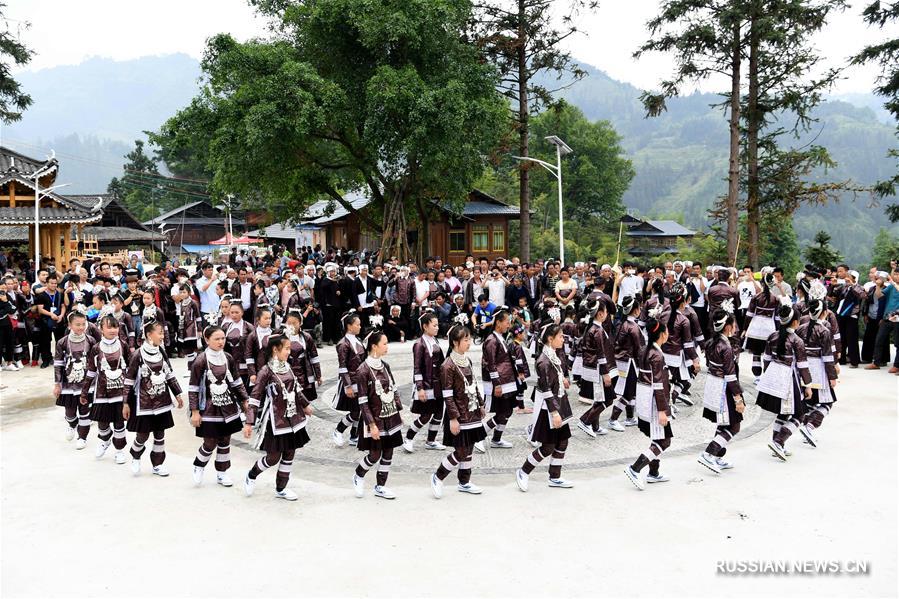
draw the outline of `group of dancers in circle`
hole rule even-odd
[[[533,412],[526,436],[534,447],[514,476],[520,491],[527,491],[533,470],[547,462],[549,488],[571,488],[573,483],[561,475],[573,424],[591,439],[635,424],[650,442],[624,473],[637,489],[669,480],[660,470],[660,458],[671,443],[678,402],[693,406],[691,387],[703,352],[706,363],[701,415],[715,424],[714,436],[697,461],[715,474],[734,467],[725,457],[728,445],[739,432],[746,404],[739,378],[739,351],[752,351],[758,406],[776,415],[769,448],[776,459],[788,460],[787,440],[798,430],[808,445],[817,446],[816,431],[836,400],[838,346],[821,283],[800,280],[798,302],[769,293],[774,283],[769,273],[763,276],[764,291],[752,299],[742,329],[733,311],[736,290],[725,282],[710,296],[709,339],[690,314],[686,287],[680,282],[643,300],[640,294],[623,296],[618,307],[607,294],[594,290],[586,300],[584,318],[561,321],[559,311],[551,308],[528,344],[528,334],[504,306],[495,311],[493,329],[482,344],[480,381],[469,353],[473,332],[462,318],[448,330],[446,352],[438,339],[438,317],[428,310],[419,316],[422,335],[413,345],[413,395],[410,408],[414,418],[403,433],[403,404],[396,379],[386,359],[390,345],[375,316],[369,317],[363,338],[363,315],[351,310],[341,320],[345,334],[337,345],[338,381],[331,407],[345,414],[330,435],[335,446],[354,445],[363,453],[351,478],[356,497],[366,495],[365,476],[375,469],[374,495],[388,500],[397,497],[387,484],[395,448],[414,453],[417,433],[426,431],[425,449],[449,450],[429,479],[434,497],[443,497],[445,479],[456,470],[458,492],[480,495],[482,489],[471,481],[473,453],[514,447],[502,437],[515,408],[522,408],[529,375],[526,346],[534,358]],[[181,343],[203,340],[188,357],[189,377],[187,399],[190,422],[201,442],[193,463],[193,481],[200,486],[213,454],[217,484],[230,488],[230,440],[238,432],[264,453],[243,477],[245,493],[252,496],[260,473],[277,465],[274,496],[293,502],[298,495],[287,487],[296,451],[311,441],[306,428],[323,379],[315,341],[302,327],[303,313],[292,308],[275,330],[269,306],[257,306],[254,323],[245,322],[239,302],[202,322],[194,299],[176,298],[180,301],[178,338]],[[78,307],[68,314],[68,334],[57,342],[54,360],[56,404],[65,408],[66,436],[83,450],[92,422],[98,422],[98,460],[114,445],[116,464],[126,464],[126,431],[135,434],[130,450],[131,471],[138,476],[151,435],[150,463],[153,474],[166,477],[165,431],[174,426],[173,409],[184,407],[183,392],[163,347],[168,332],[166,322],[146,313],[137,332],[110,312],[92,323]],[[577,418],[567,397],[574,380],[580,400],[591,406]],[[605,427],[601,426],[601,414],[612,408]]]

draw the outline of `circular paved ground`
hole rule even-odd
[[[312,441],[296,453],[297,460],[350,469],[363,453],[348,444],[341,448],[334,447],[330,437],[332,429],[344,414],[331,409],[330,402],[336,388],[337,361],[333,346],[320,349],[324,383],[314,404],[315,414],[307,426]],[[611,431],[606,435],[592,439],[572,425],[573,435],[566,454],[565,468],[584,469],[631,462],[648,445],[648,438],[635,427],[629,427],[622,433]],[[679,405],[680,412],[672,425],[675,437],[668,453],[699,453],[713,436],[714,425],[702,417],[701,397],[705,374],[700,372],[693,386],[696,405],[689,407]],[[491,449],[485,454],[475,453],[473,466],[479,473],[513,473],[533,449],[524,437],[526,427],[533,415],[514,414],[503,437],[514,445],[512,449]],[[415,416],[408,411],[412,394],[412,376],[411,343],[390,345],[389,355],[385,357],[400,385],[401,396],[406,409],[402,414],[406,426]],[[393,460],[392,470],[408,472],[432,472],[448,450],[442,451],[425,450],[426,431],[421,430],[415,438],[416,451],[410,455],[398,447]],[[752,399],[756,393],[744,376],[742,382],[749,403],[737,442],[767,428],[772,420],[771,415],[757,408]],[[569,393],[575,413],[578,417],[589,407],[576,401],[577,392],[574,385]],[[471,356],[477,367],[480,363],[480,346],[473,346]],[[246,446],[236,435],[232,441],[235,445]],[[603,415],[603,422],[608,416],[608,409]],[[532,388],[534,381],[529,379],[528,384]],[[530,397],[530,388],[525,396]]]

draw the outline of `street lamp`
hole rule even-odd
[[[562,180],[561,157],[570,153],[573,151],[566,143],[557,136],[553,135],[543,138],[556,147],[557,161],[556,166],[541,160],[530,157],[513,156],[516,160],[527,161],[531,161],[541,165],[548,171],[556,176],[558,185],[559,236],[560,256],[560,262],[563,267],[565,265],[563,227]]]
[[[167,223],[163,223],[157,226],[160,230],[160,234],[163,238],[160,243],[160,254],[164,256],[164,249],[165,243],[167,239],[167,234],[175,230],[174,228],[170,229],[166,229]]]

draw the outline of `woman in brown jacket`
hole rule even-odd
[[[202,331],[206,347],[194,360],[190,369],[188,392],[191,425],[196,429],[195,435],[203,440],[193,463],[193,478],[195,485],[201,486],[205,467],[215,451],[215,466],[217,483],[225,487],[230,487],[234,484],[226,472],[230,467],[230,436],[241,429],[240,410],[239,403],[245,406],[248,398],[235,358],[225,351],[226,339],[224,331],[218,326],[210,326]]]
[[[364,497],[364,478],[368,471],[377,464],[376,484],[374,488],[374,496],[392,500],[396,496],[386,485],[395,447],[402,445],[402,406],[398,388],[389,366],[381,360],[388,350],[387,336],[382,332],[375,330],[369,333],[365,341],[367,357],[362,364],[353,374],[353,381],[358,392],[358,398],[362,419],[358,424],[358,449],[368,453],[358,463],[353,478],[353,484],[356,497]]]
[[[574,418],[567,395],[562,361],[558,353],[565,341],[562,329],[559,325],[548,324],[541,330],[540,339],[543,347],[535,365],[537,377],[537,390],[533,421],[529,441],[541,444],[528,458],[516,473],[516,481],[520,490],[524,492],[528,491],[529,475],[540,462],[551,456],[549,468],[549,487],[554,488],[570,488],[574,485],[568,480],[561,478],[561,469],[571,432],[568,423]]]
[[[458,491],[471,494],[480,494],[482,489],[470,482],[473,445],[487,437],[481,420],[485,417],[484,402],[471,359],[467,355],[471,342],[471,334],[466,326],[456,322],[447,332],[451,350],[450,354],[440,367],[440,386],[446,410],[443,426],[444,431],[443,444],[454,448],[453,452],[445,457],[431,479],[432,492],[437,499],[442,496],[444,479],[454,470],[458,468]]]
[[[250,439],[257,418],[264,419],[264,424],[260,423],[263,437],[261,447],[267,454],[258,460],[245,477],[244,488],[247,496],[253,495],[257,477],[265,470],[277,464],[275,497],[294,502],[298,498],[295,492],[286,488],[296,450],[304,446],[310,439],[306,430],[307,418],[314,411],[304,396],[287,360],[291,351],[289,339],[280,335],[272,335],[265,349],[265,364],[258,372],[247,409],[247,418],[243,431],[244,437]]]
[[[670,409],[669,403],[670,391],[669,375],[661,348],[668,339],[669,334],[666,324],[668,317],[661,305],[649,310],[646,326],[648,345],[639,357],[638,368],[638,379],[636,395],[638,427],[651,441],[649,448],[640,454],[634,464],[625,469],[625,473],[634,486],[643,491],[646,483],[664,482],[670,480],[659,472],[660,456],[670,445],[673,435],[669,421]],[[640,477],[640,471],[648,465],[650,469],[645,481]]]
[[[787,455],[784,445],[791,435],[800,425],[805,412],[805,405],[803,398],[810,399],[812,395],[810,385],[812,381],[804,343],[802,339],[796,335],[795,330],[799,325],[800,315],[791,304],[782,304],[776,313],[781,330],[771,334],[767,341],[762,359],[767,364],[758,382],[756,403],[759,407],[776,415],[772,437],[769,447],[778,459],[786,461]]]

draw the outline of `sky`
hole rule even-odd
[[[57,0],[8,0],[7,26],[37,53],[25,70],[38,70],[60,65],[76,64],[94,56],[123,60],[181,52],[200,59],[208,36],[225,31],[242,40],[266,33],[266,22],[257,16],[245,0]],[[603,70],[616,79],[650,90],[672,71],[673,62],[668,55],[649,55],[635,61],[631,54],[646,38],[645,24],[656,12],[660,0],[601,0],[599,9],[594,13],[580,15],[576,22],[583,32],[566,40],[566,47],[577,59]],[[829,65],[838,66],[867,43],[899,35],[897,26],[883,31],[866,27],[860,15],[868,0],[851,2],[851,8],[833,17],[827,27],[814,41]],[[870,92],[878,72],[877,67],[852,67],[832,91],[837,94]],[[698,88],[704,91],[716,91],[721,82],[710,81]],[[563,6],[566,0],[556,0]]]

